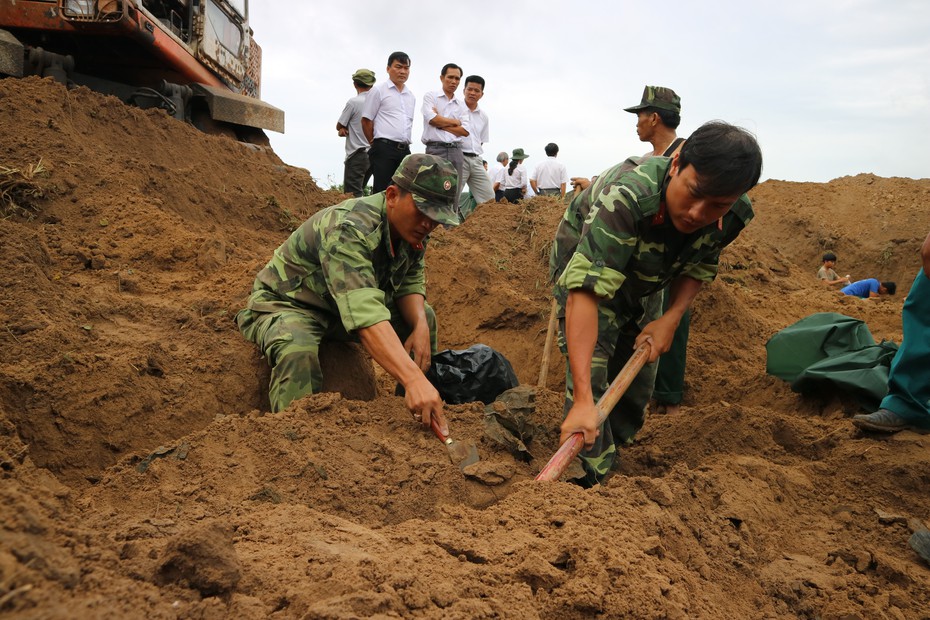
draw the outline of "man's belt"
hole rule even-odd
[[[425,144],[428,146],[440,147],[451,148],[461,148],[461,142],[447,142],[431,141],[427,141]]]
[[[473,157],[478,157],[478,154],[476,153],[463,152],[463,156],[468,157],[475,158]]]
[[[378,142],[386,144],[398,149],[399,150],[404,150],[409,148],[409,143],[400,142],[391,140],[386,138],[375,138],[373,142]]]

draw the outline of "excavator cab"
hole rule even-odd
[[[243,140],[268,144],[261,129],[284,131],[284,112],[260,100],[261,48],[251,39],[247,0],[0,0],[0,72],[15,76],[36,75],[53,78],[69,85],[83,85],[142,107],[161,107],[173,116],[212,133],[224,133]]]

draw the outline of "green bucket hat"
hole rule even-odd
[[[523,151],[525,150],[521,148],[517,148],[513,150],[511,159],[518,160],[524,160],[530,156]]]
[[[357,81],[367,86],[374,86],[376,79],[374,72],[368,69],[362,68],[356,71],[352,76],[353,81]]]
[[[458,181],[456,169],[446,160],[437,156],[426,154],[411,154],[404,158],[392,178],[397,186],[411,193],[418,209],[429,218],[445,226],[454,227],[460,223],[460,218],[454,208],[454,199],[458,190]]]
[[[643,109],[652,108],[656,108],[665,110],[680,114],[681,111],[680,98],[672,89],[664,87],[647,85],[644,90],[641,103],[639,105],[623,109],[628,112],[636,113]]]

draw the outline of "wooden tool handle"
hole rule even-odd
[[[547,329],[547,333],[542,356],[539,378],[537,384],[538,387],[545,387],[548,374],[549,364],[551,355],[551,351],[557,324],[557,301],[553,299],[551,305],[549,320]]]
[[[602,424],[649,358],[651,345],[646,342],[638,347],[599,400],[596,405],[598,413],[597,420],[598,427]],[[534,480],[541,481],[555,481],[559,479],[568,465],[581,451],[584,445],[584,441],[582,432],[575,432],[562,445]]]
[[[435,435],[445,444],[451,443],[450,437],[444,434],[441,429],[435,417],[431,416],[430,421],[430,426]]]

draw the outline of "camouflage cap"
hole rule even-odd
[[[411,193],[418,208],[424,215],[437,222],[450,227],[458,226],[460,219],[454,208],[454,199],[458,190],[457,171],[449,161],[434,155],[424,154],[411,154],[404,158],[392,178],[397,186]]]
[[[675,113],[680,114],[681,110],[680,98],[672,89],[664,87],[647,85],[644,90],[641,103],[639,105],[623,109],[628,112],[636,113],[643,109],[652,108],[656,108],[670,111]]]
[[[357,81],[367,86],[375,85],[376,79],[374,72],[368,69],[362,68],[356,71],[352,76],[353,81]]]

